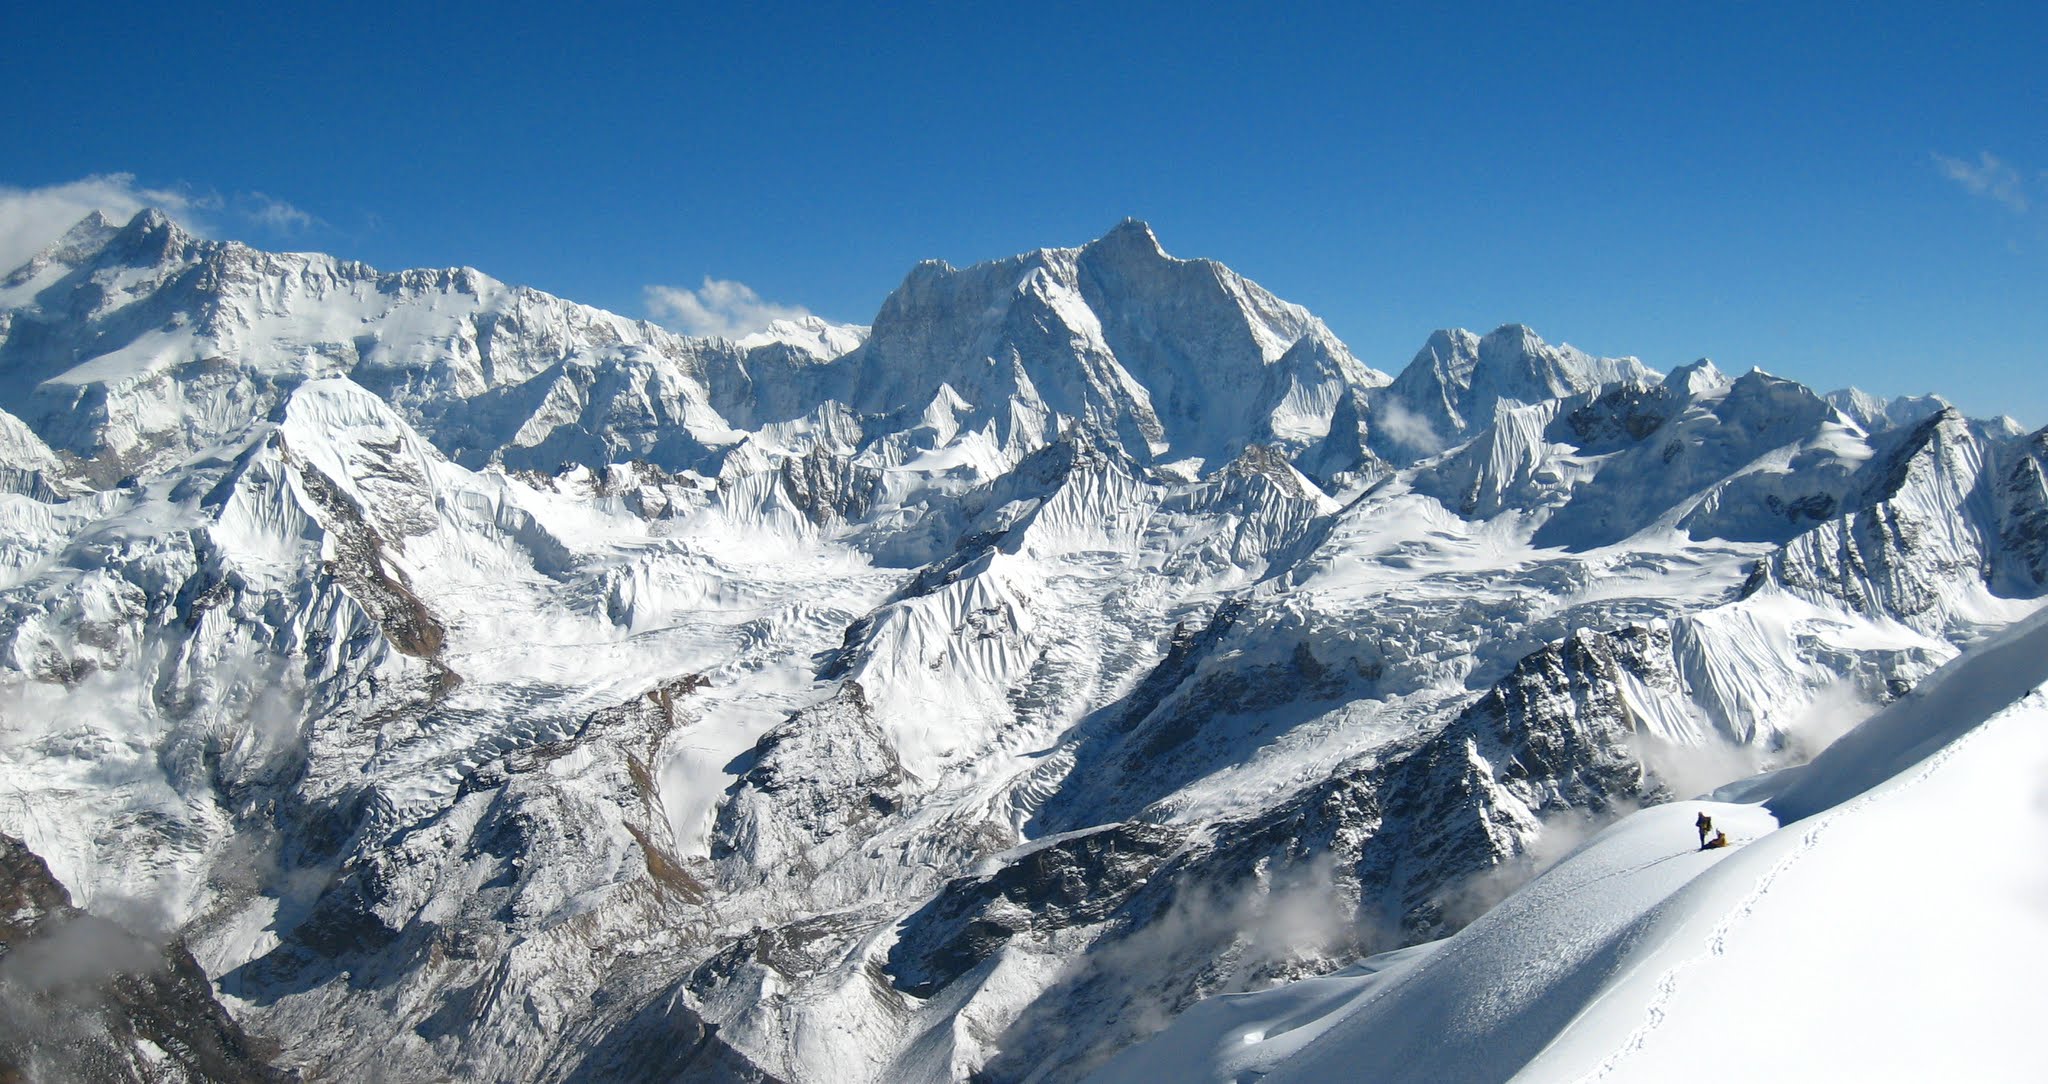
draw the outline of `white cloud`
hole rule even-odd
[[[240,199],[240,212],[256,224],[278,234],[290,235],[304,231],[320,223],[313,215],[285,201],[271,197],[261,192],[250,192]]]
[[[1976,162],[1936,153],[1931,155],[1941,173],[1973,195],[1997,201],[2015,212],[2025,213],[2030,206],[2025,182],[2019,170],[1987,151],[1981,151]]]
[[[1428,419],[1404,406],[1398,399],[1388,398],[1373,404],[1372,421],[1383,434],[1415,454],[1427,456],[1443,450],[1445,443]]]
[[[741,282],[717,279],[707,275],[698,290],[656,284],[645,288],[645,303],[655,320],[689,335],[736,338],[764,329],[776,319],[789,320],[812,315],[807,308],[764,301],[752,288]]]
[[[320,218],[288,202],[258,191],[242,192],[227,200],[215,193],[195,194],[189,187],[155,188],[140,185],[131,173],[106,173],[36,189],[0,185],[0,276],[23,264],[95,209],[120,224],[144,208],[154,207],[167,213],[189,232],[210,238],[224,232],[216,223],[233,223],[275,236],[292,236],[327,225]]]
[[[140,187],[132,174],[114,173],[89,176],[73,182],[31,189],[0,185],[0,275],[10,271],[34,256],[93,210],[100,210],[116,221],[124,221],[145,207],[159,207],[196,232],[204,232],[193,220],[194,212],[219,205],[217,200],[196,199],[184,192]]]

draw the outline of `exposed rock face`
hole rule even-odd
[[[18,840],[0,833],[0,1076],[17,1080],[273,1082],[295,1079],[270,1067],[265,1051],[248,1037],[216,1000],[206,975],[180,941],[156,942],[72,906],[68,892],[52,877],[45,863]]]
[[[2000,479],[1998,494],[1999,528],[1997,573],[2007,594],[2026,595],[2039,590],[2048,580],[2048,429],[2028,436]]]
[[[1545,818],[1572,812],[1594,823],[1656,796],[1657,783],[1642,769],[1629,687],[1677,692],[1669,633],[1631,628],[1613,635],[1583,632],[1529,655],[1498,684],[1435,736],[1348,762],[1328,779],[1257,818],[1226,824],[1166,861],[1124,859],[1122,875],[1106,877],[1100,895],[1116,905],[1108,915],[1091,914],[1097,938],[1067,975],[1016,1023],[983,1073],[989,1079],[1074,1078],[1199,998],[1326,970],[1339,961],[1445,935],[1477,914],[1478,894],[1502,895],[1512,883],[1475,884],[1476,878],[1522,856],[1543,835]],[[903,953],[908,975],[932,975],[933,962],[975,963],[1017,930],[1042,928],[1041,910],[1063,918],[1075,912],[1043,903],[1046,893],[1005,894],[962,924],[961,901],[994,897],[999,882],[1030,883],[1030,872],[1007,867],[995,876],[952,885],[917,917],[950,917],[953,940],[916,957],[902,950],[927,936],[914,918],[890,957]],[[1122,829],[1177,839],[1149,826],[1127,825]],[[1147,878],[1135,893],[1125,888],[1135,873]]]
[[[906,778],[900,761],[873,721],[868,702],[859,683],[848,680],[832,700],[798,714],[765,735],[733,768],[739,775],[718,808],[710,855],[723,865],[727,879],[762,878],[805,880],[871,833],[876,821],[897,811],[904,799]]]
[[[1772,563],[1772,575],[1787,588],[1805,595],[1835,598],[1861,613],[1890,613],[1915,624],[1939,626],[1958,590],[1992,580],[1999,540],[1989,536],[2002,524],[2021,524],[2028,516],[2024,482],[2007,490],[2008,508],[1996,508],[1995,473],[1985,451],[1959,415],[1949,409],[1908,430],[1875,470],[1863,505],[1793,541]],[[2020,526],[2011,541],[2018,543],[2017,561],[2026,563],[2025,528]],[[2012,466],[2023,480],[2031,458],[2022,454]]]
[[[1611,635],[1583,630],[1525,657],[1508,676],[1416,752],[1397,761],[1378,788],[1383,796],[1378,831],[1361,852],[1359,866],[1364,898],[1381,901],[1382,921],[1400,930],[1403,943],[1444,935],[1473,914],[1451,915],[1458,905],[1445,891],[1524,852],[1542,832],[1544,817],[1574,811],[1599,819],[1654,796],[1657,785],[1641,763],[1632,693],[1682,695],[1668,632],[1629,627]]]
[[[905,920],[900,936],[888,954],[891,982],[913,996],[928,997],[986,959],[1014,935],[1044,933],[1101,922],[1113,914],[1181,842],[1180,832],[1154,825],[1126,823],[1062,838],[1004,865],[991,876],[952,881],[923,908]]]
[[[636,1016],[606,1033],[598,1045],[587,1053],[563,1079],[574,1084],[595,1084],[626,1080],[668,1084],[781,1084],[731,1048],[689,1008],[671,997],[653,1000]]]

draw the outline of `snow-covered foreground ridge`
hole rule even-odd
[[[1316,318],[1214,262],[1171,258],[1140,222],[1090,243],[963,268],[918,265],[865,329],[794,323],[738,341],[691,339],[461,270],[398,272],[193,238],[149,212],[124,225],[91,218],[0,286],[0,832],[23,840],[79,906],[175,932],[242,1026],[311,1078],[490,1079],[1076,1080],[1205,997],[1333,971],[1365,955],[1503,921],[1490,908],[1530,867],[1617,814],[1804,759],[1846,722],[1899,698],[1962,648],[2035,611],[2048,575],[2048,435],[1964,418],[1934,398],[1888,402],[1695,363],[1669,375],[1547,344],[1526,328],[1436,333],[1393,379],[1358,361]]]
[[[1262,1082],[1500,1080],[2031,1080],[2040,1074],[2036,1025],[2040,968],[2048,957],[2048,652],[2048,615],[2036,615],[1958,658],[1805,765],[1738,783],[1710,798],[1648,808],[1613,825],[1454,936],[1375,957],[1325,977],[1205,1001],[1098,1072],[1091,1081]],[[1733,840],[1729,849],[1696,851],[1693,818],[1704,813]]]

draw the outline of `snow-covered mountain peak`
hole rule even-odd
[[[1597,358],[1567,345],[1551,346],[1523,324],[1505,324],[1482,337],[1460,328],[1435,331],[1407,366],[1374,400],[1377,425],[1373,448],[1395,462],[1408,462],[1457,444],[1493,422],[1497,407],[1504,402],[1532,404],[1581,393],[1618,381],[1655,382],[1660,377],[1635,358]]]
[[[830,361],[848,353],[860,346],[868,336],[870,329],[863,325],[835,324],[813,314],[793,318],[773,320],[766,329],[738,338],[734,345],[747,350],[778,343],[792,347],[821,361]]]
[[[75,224],[50,247],[58,249],[81,247],[89,238],[98,237],[103,240],[105,235],[117,230],[124,224],[113,219],[102,210],[96,209],[91,211]]]
[[[136,284],[141,271],[187,262],[196,238],[160,211],[149,207],[122,223],[113,222],[103,211],[92,211],[24,265],[10,270],[0,282],[0,308],[10,309],[37,303],[45,291],[72,276],[91,276],[96,287],[119,295]]]
[[[1500,325],[1479,339],[1479,348],[1482,354],[1518,358],[1523,358],[1535,355],[1549,346],[1530,326],[1511,322]]]
[[[188,237],[193,236],[174,221],[165,211],[156,207],[145,207],[135,213],[127,224],[126,229],[144,234],[163,232],[170,235]]]
[[[1828,393],[1824,398],[1865,429],[1874,433],[1890,429],[1914,425],[1948,407],[1948,401],[1937,395],[1885,397],[1872,394],[1853,386]]]
[[[162,210],[150,206],[139,211],[114,233],[96,256],[97,261],[103,264],[118,262],[124,265],[134,267],[168,263],[191,258],[194,248],[202,243],[200,238],[185,229]]]
[[[1524,324],[1505,324],[1479,339],[1476,346],[1477,358],[1471,374],[1475,387],[1497,382],[1502,397],[1512,397],[1513,391],[1530,393],[1522,402],[1539,402],[1621,380],[1654,380],[1657,375],[1633,357],[1611,358],[1595,357],[1567,344],[1550,345]]]
[[[71,227],[62,235],[19,267],[6,269],[4,277],[0,277],[0,304],[10,307],[27,298],[16,299],[10,296],[12,292],[44,275],[50,267],[74,268],[104,247],[122,227],[101,211],[95,209]]]
[[[1472,368],[1476,364],[1479,336],[1463,328],[1433,330],[1407,367],[1427,366],[1436,372],[1438,380],[1448,383],[1468,383]],[[1406,369],[1396,376],[1397,380],[1406,375]]]
[[[1083,247],[1105,254],[1116,254],[1119,258],[1159,260],[1171,259],[1149,224],[1135,217],[1126,217],[1101,237]]]
[[[1664,384],[1688,399],[1721,392],[1732,382],[1710,359],[1703,357],[1674,370],[1664,378]]]
[[[944,385],[973,408],[958,423],[961,432],[982,432],[990,423],[1004,448],[1031,448],[1047,442],[1062,424],[1078,423],[1117,442],[1144,463],[1200,460],[1213,470],[1253,442],[1270,441],[1298,452],[1329,438],[1338,403],[1386,380],[1357,361],[1317,318],[1212,261],[1170,258],[1145,223],[1128,219],[1103,237],[1079,248],[1042,249],[957,270],[940,263],[921,263],[885,301],[865,345],[840,361],[854,409],[872,417],[924,411]]]

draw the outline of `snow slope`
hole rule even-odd
[[[1452,938],[1369,960],[1330,977],[1204,1003],[1091,1078],[1101,1082],[1163,1079],[1278,1082],[1413,1080],[2034,1079],[2039,1072],[2033,1025],[2039,971],[2048,960],[2048,791],[2048,614],[2036,615],[1967,652],[1805,765],[1730,787],[1721,797],[1649,808],[1614,825]],[[1691,820],[1705,811],[1734,844],[1724,851],[1695,851]]]

